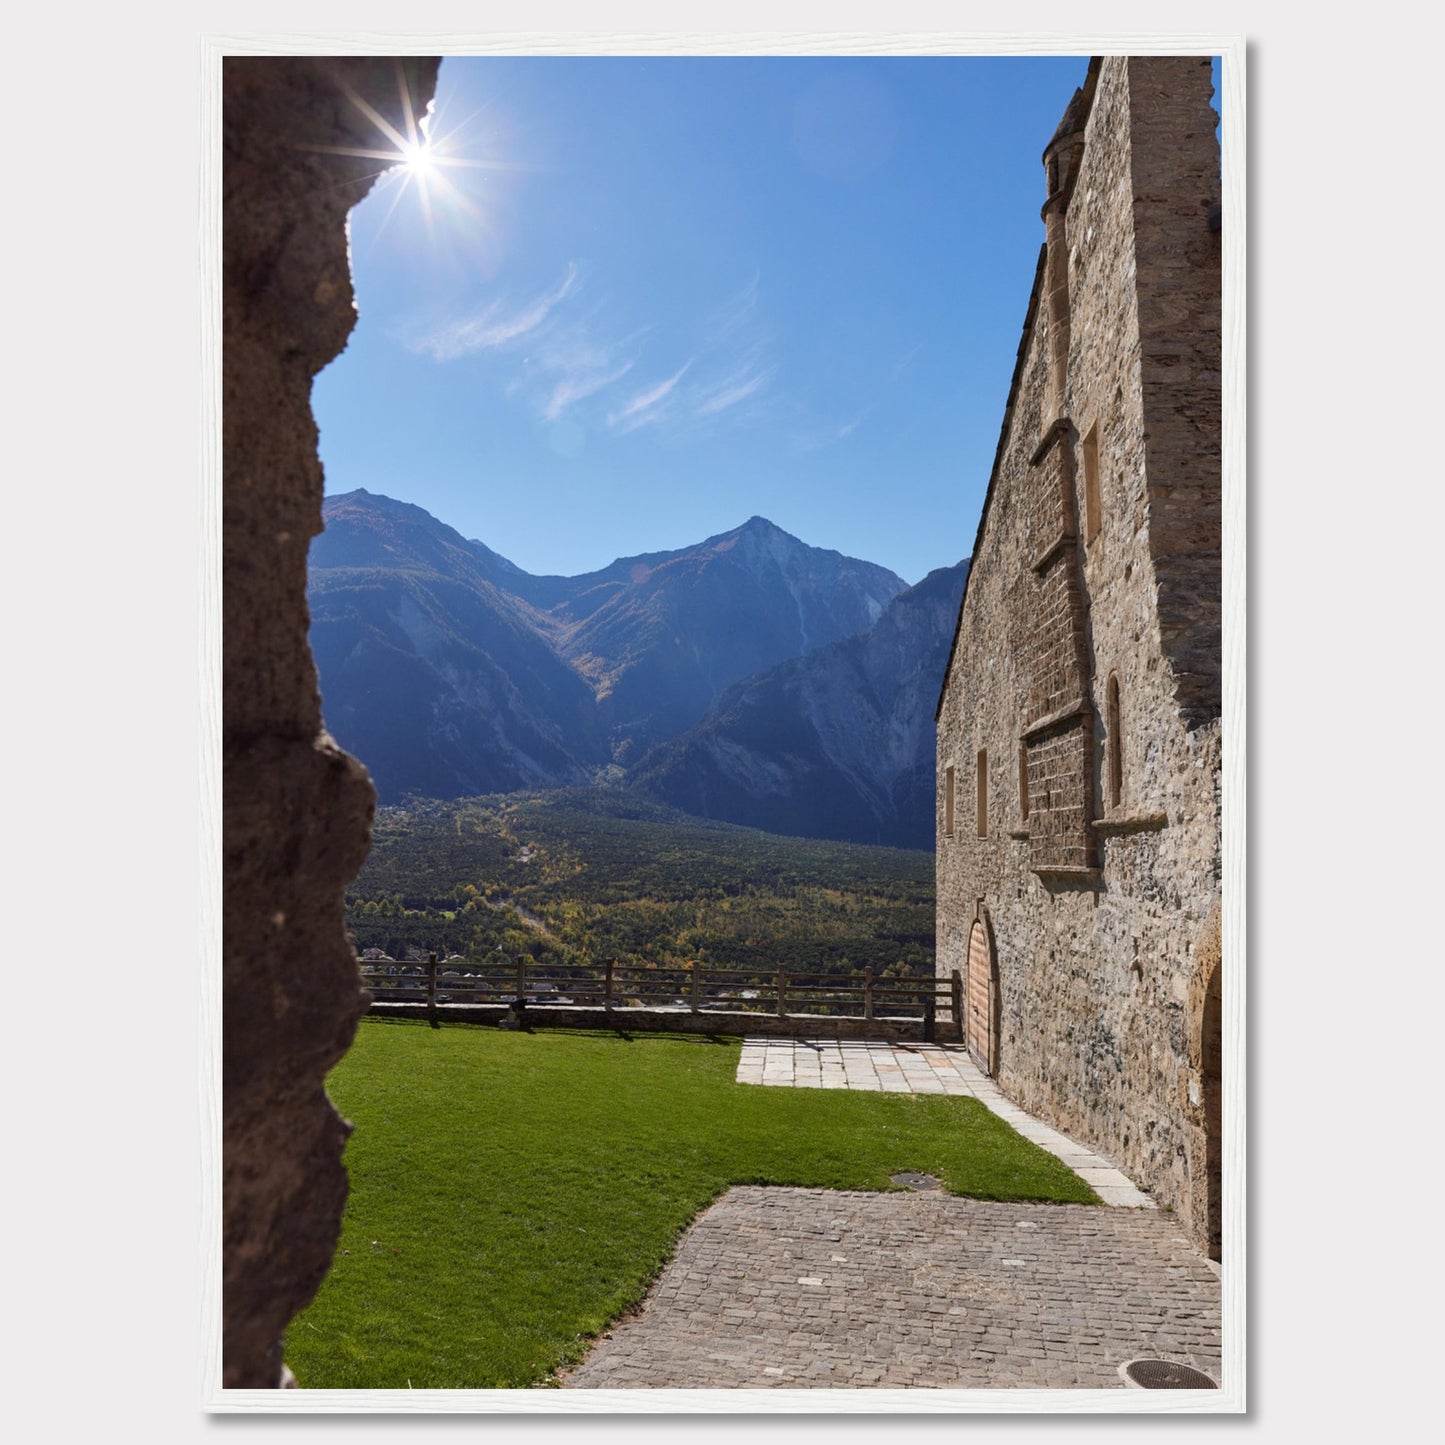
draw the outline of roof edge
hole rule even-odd
[[[1001,425],[999,438],[970,557],[971,561],[959,607],[959,613],[935,711],[935,724],[940,718],[956,656],[968,592],[974,576],[983,535],[1010,431],[1014,408],[1032,335],[1041,291],[1047,252],[1046,243],[1041,245]],[[1082,92],[1082,102],[1076,125],[1083,130],[1090,118],[1103,57],[1095,56],[1090,59]],[[1063,204],[1067,209],[1080,168],[1076,167],[1063,195]],[[1077,91],[1066,111],[1066,117],[1081,101]]]

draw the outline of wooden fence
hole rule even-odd
[[[439,1005],[493,1005],[540,1017],[578,1010],[599,1010],[608,1015],[640,1011],[739,1016],[751,1015],[920,1022],[931,1039],[936,1021],[946,1017],[957,1032],[963,1019],[962,979],[956,969],[949,979],[799,972],[781,968],[763,980],[755,970],[718,967],[697,961],[690,966],[645,966],[610,960],[594,965],[542,965],[527,957],[477,962],[453,957],[438,961],[434,953],[424,963],[360,961],[361,976],[375,1003],[424,1005],[435,1022]]]

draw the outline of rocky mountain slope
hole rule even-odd
[[[804,544],[760,517],[690,548],[620,559],[600,571],[573,578],[532,576],[477,541],[468,541],[418,507],[359,491],[325,500],[326,531],[312,543],[310,566],[311,635],[328,728],[371,769],[383,803],[413,791],[437,798],[589,781],[605,770],[615,778],[654,745],[671,741],[700,719],[730,684],[870,627],[906,585],[887,569]]]
[[[600,716],[619,765],[630,766],[652,745],[669,740],[699,719],[729,685],[790,657],[800,655],[869,627],[906,584],[885,568],[806,545],[759,516],[737,529],[676,552],[622,559],[604,571],[580,577],[552,604],[549,614],[561,652],[594,687]]]
[[[934,711],[963,592],[967,563],[936,571],[893,601],[870,630],[782,664],[729,690],[707,717],[677,741],[655,749],[628,780],[646,794],[692,814],[788,834],[929,849],[934,843]]]
[[[420,509],[376,497],[374,505],[346,505],[328,506],[327,531],[313,543],[309,582],[312,651],[317,664],[327,726],[341,743],[368,764],[382,802],[394,802],[410,791],[441,798],[528,787],[586,783],[609,758],[591,688],[554,648],[535,609],[489,580],[492,562]]]

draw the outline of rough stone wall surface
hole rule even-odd
[[[1115,1156],[1161,1202],[1177,1208],[1202,1244],[1206,1209],[1199,1183],[1206,1129],[1197,1036],[1219,897],[1219,272],[1209,213],[1219,194],[1208,60],[1139,57],[1096,64],[1083,153],[1057,237],[1069,250],[1069,362],[1060,439],[1047,451],[1051,390],[1047,308],[1033,315],[962,610],[959,633],[938,716],[938,768],[968,778],[979,749],[990,757],[991,828],[984,839],[962,823],[948,836],[938,813],[938,970],[966,972],[968,932],[981,899],[993,930],[1001,986],[998,1080],[1021,1104]],[[1100,527],[1085,538],[1083,440],[1097,440]],[[1118,749],[1122,795],[1112,804],[1105,774],[1111,749]],[[1107,736],[1109,679],[1118,684],[1118,737]],[[1075,677],[1085,709],[1076,718],[1049,716],[1068,707]]]
[[[1090,710],[1086,607],[1079,567],[1070,427],[1065,423],[1052,426],[1041,449],[1018,479],[1024,495],[1033,581],[1025,584],[1029,619],[1024,658],[1029,681],[1023,732],[1028,780],[1030,852],[1034,868],[1087,869],[1094,864],[1094,848],[1091,830],[1094,735]],[[1055,386],[1051,373],[1049,390],[1052,397]]]
[[[1208,219],[1220,201],[1219,157],[1206,56],[1161,60],[1131,80],[1135,248],[1147,265],[1139,268],[1140,363],[1149,440],[1149,525],[1162,645],[1172,673],[1181,711],[1192,727],[1217,719],[1221,710],[1221,420],[1222,304],[1221,233]]]
[[[222,512],[223,628],[223,1228],[222,1383],[227,1388],[283,1384],[283,1334],[290,1317],[313,1296],[330,1263],[347,1188],[340,1156],[347,1129],[324,1094],[324,1074],[348,1046],[364,1001],[342,918],[342,892],[365,856],[375,795],[364,769],[334,745],[323,731],[316,677],[307,641],[306,568],[309,539],[321,530],[322,477],[309,398],[313,376],[341,350],[355,320],[345,232],[347,212],[369,189],[380,164],[324,147],[378,148],[385,141],[350,97],[358,96],[404,133],[406,104],[422,111],[431,98],[438,63],[435,59],[247,57],[223,60],[223,485]]]

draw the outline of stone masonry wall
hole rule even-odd
[[[1218,947],[1219,843],[1218,249],[1209,219],[1219,189],[1207,59],[1108,58],[1091,66],[1084,150],[1057,238],[1067,247],[1069,352],[1063,417],[1051,417],[1047,319],[1031,310],[1009,418],[977,543],[938,719],[938,767],[968,780],[980,749],[990,758],[989,836],[978,838],[966,811],[950,837],[938,820],[938,970],[965,972],[969,928],[981,899],[997,946],[999,983],[998,1080],[1023,1105],[1110,1154],[1161,1202],[1177,1208],[1202,1246],[1208,1242],[1207,1139],[1199,1021]],[[1057,476],[1072,488],[1073,517],[1045,518],[1052,483],[1046,429],[1059,424]],[[1086,437],[1098,446],[1098,533],[1083,536]],[[1067,709],[1075,676],[1086,710],[1045,727],[1051,709]],[[1122,789],[1113,805],[1105,769],[1117,749]],[[1109,679],[1118,689],[1118,736],[1107,733]],[[1051,529],[1062,542],[1041,568]]]
[[[1137,249],[1150,263],[1140,275],[1140,364],[1149,441],[1149,523],[1162,647],[1172,674],[1180,709],[1191,727],[1219,718],[1221,708],[1221,419],[1222,307],[1221,234],[1216,218],[1221,195],[1215,113],[1209,103],[1209,62],[1206,56],[1161,60],[1132,80],[1134,222]]]
[[[437,59],[227,58],[223,63],[223,741],[223,1224],[222,1383],[227,1389],[284,1384],[283,1333],[291,1316],[311,1299],[330,1265],[347,1188],[340,1153],[348,1130],[324,1094],[323,1077],[351,1041],[363,1003],[356,963],[343,927],[342,896],[366,852],[375,795],[366,772],[325,735],[307,634],[306,569],[309,539],[321,530],[322,477],[310,404],[311,379],[341,350],[355,321],[345,232],[348,210],[368,192],[380,164],[325,147],[378,148],[383,138],[350,97],[362,99],[402,132],[404,107],[425,108],[434,89]]]
[[[1024,495],[1033,582],[1025,585],[1029,618],[1024,656],[1029,686],[1021,731],[1026,754],[1031,865],[1036,869],[1072,872],[1093,867],[1093,721],[1090,706],[1086,613],[1079,569],[1070,427],[1065,423],[1050,427],[1043,445],[1019,480]]]

